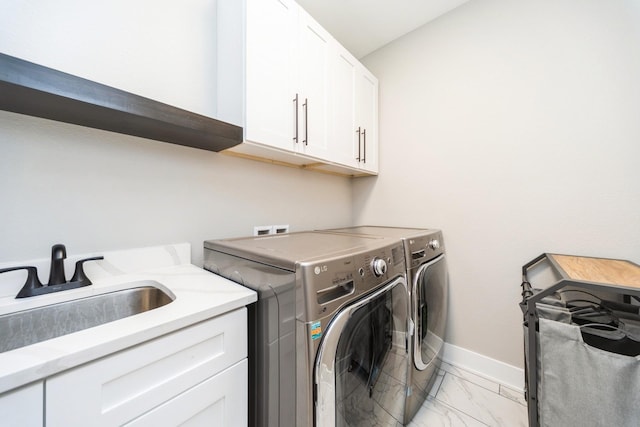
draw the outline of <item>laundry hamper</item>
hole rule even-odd
[[[530,427],[612,426],[621,427],[640,425],[640,323],[640,305],[635,301],[640,295],[640,267],[628,261],[549,254],[544,254],[523,266],[522,300],[520,304],[524,316],[525,377]],[[529,276],[533,270],[542,270],[553,283],[546,288],[538,289],[531,286]]]

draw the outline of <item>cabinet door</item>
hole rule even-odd
[[[0,424],[7,426],[34,427],[39,427],[43,426],[43,416],[44,396],[43,383],[39,382],[16,389],[0,395]]]
[[[378,80],[360,64],[356,79],[356,124],[361,128],[360,143],[360,168],[377,173],[378,169]]]
[[[332,155],[335,162],[352,167],[358,167],[358,139],[356,119],[356,81],[358,62],[343,46],[338,46],[332,58],[332,86],[330,116],[331,128]]]
[[[298,7],[294,0],[246,0],[246,85],[245,136],[247,140],[286,150],[292,150],[294,146],[296,105],[295,101],[297,82],[297,65],[295,57]],[[302,106],[299,100],[298,109]]]
[[[299,87],[300,98],[299,122],[302,126],[299,128],[300,136],[298,151],[308,155],[327,159],[329,138],[328,119],[329,95],[329,68],[330,52],[333,47],[333,39],[315,20],[300,8],[299,17],[298,35]]]

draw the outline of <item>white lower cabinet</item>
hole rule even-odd
[[[181,425],[196,426],[212,425],[221,426],[241,426],[247,424],[247,316],[245,307],[229,313],[197,324],[59,374],[46,380],[45,418],[47,427],[102,426],[129,425],[134,426]]]
[[[6,426],[27,427],[35,427],[43,425],[43,403],[44,389],[43,382],[42,381],[0,394],[0,425]]]

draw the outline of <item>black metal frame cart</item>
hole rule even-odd
[[[552,254],[544,253],[522,267],[522,300],[520,304],[524,317],[525,378],[529,423],[530,427],[545,426],[573,426],[598,425],[637,426],[640,414],[640,304],[640,265],[624,260]],[[542,289],[537,288],[539,281],[552,284]]]

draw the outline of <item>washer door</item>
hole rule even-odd
[[[408,319],[409,298],[405,277],[399,277],[375,292],[346,307],[338,313],[329,326],[319,347],[314,374],[316,390],[315,397],[315,426],[352,426],[395,425],[403,422],[408,366]]]
[[[414,365],[419,370],[425,370],[438,354],[443,346],[447,311],[448,280],[446,263],[444,253],[421,266],[415,275],[412,292],[412,304],[415,323],[414,350]]]

